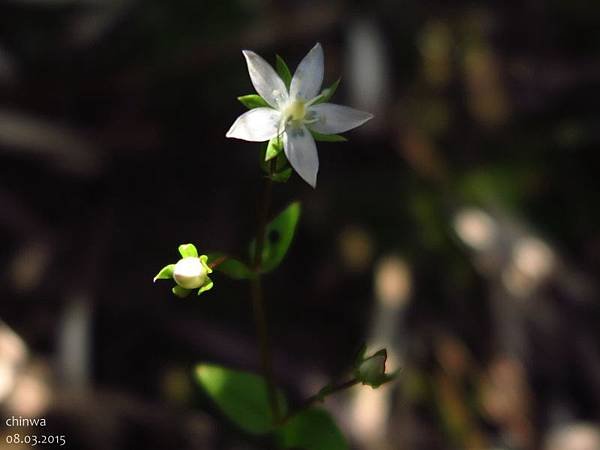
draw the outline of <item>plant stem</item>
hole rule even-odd
[[[326,397],[335,393],[342,391],[351,387],[361,382],[355,378],[347,381],[336,385],[328,385],[323,388],[316,394],[306,399],[299,407],[282,418],[280,423],[282,424],[288,421],[292,417],[302,411],[307,409],[315,403],[323,401]]]
[[[264,299],[260,276],[260,268],[262,261],[262,256],[266,231],[267,221],[271,200],[272,182],[271,177],[266,178],[262,197],[258,205],[258,223],[254,259],[252,264],[255,276],[251,281],[251,292],[255,324],[259,341],[261,363],[263,375],[266,381],[267,387],[268,398],[274,422],[279,422],[281,415],[274,379],[272,367],[272,355],[264,303]]]
[[[208,265],[211,269],[214,269],[226,261],[227,261],[228,257],[226,256],[220,256]]]

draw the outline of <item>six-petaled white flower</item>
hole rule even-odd
[[[244,50],[243,54],[246,60],[251,81],[256,91],[270,107],[260,107],[252,109],[238,117],[227,133],[227,137],[257,142],[268,141],[277,136],[282,137],[285,154],[292,167],[306,182],[315,188],[319,163],[315,141],[310,131],[322,134],[338,134],[360,126],[372,118],[372,114],[341,105],[318,102],[323,100],[323,95],[319,95],[324,75],[324,59],[322,47],[317,43],[301,61],[292,78],[289,91],[284,82],[269,63],[252,51]]]

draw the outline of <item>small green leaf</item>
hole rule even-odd
[[[325,410],[318,408],[313,408],[301,412],[291,418],[282,426],[277,430],[276,435],[281,446],[286,449],[293,448],[300,448],[306,450],[347,450],[349,447],[345,438],[330,415]]]
[[[316,141],[325,142],[346,142],[349,140],[343,136],[336,134],[329,134],[331,135],[323,134],[319,133],[311,130],[312,131],[310,131],[313,137]]]
[[[270,223],[266,228],[261,268],[261,273],[268,273],[277,267],[281,262],[285,256],[292,242],[300,214],[301,209],[299,201],[291,204]],[[254,254],[255,244],[254,240],[250,246],[250,254],[252,259]]]
[[[154,282],[159,279],[172,279],[174,268],[175,268],[175,264],[169,264],[161,269],[157,275],[155,276],[153,280]]]
[[[289,89],[291,84],[292,76],[291,72],[289,68],[283,59],[278,55],[276,55],[276,70],[279,75],[284,82],[287,88]]]
[[[233,370],[221,366],[210,364],[201,364],[196,366],[195,373],[197,381],[225,415],[245,431],[252,434],[265,434],[273,430],[273,420],[269,404],[266,384],[263,378],[255,374]],[[278,391],[281,412],[285,414],[285,400],[282,394]]]
[[[212,253],[208,255],[210,261],[215,261],[224,258],[224,261],[215,266],[214,270],[218,271],[228,276],[233,279],[239,280],[246,279],[252,279],[255,275],[253,271],[243,262],[237,259],[229,257],[221,253]]]
[[[265,161],[268,161],[278,156],[284,149],[283,144],[283,140],[280,135],[275,137],[271,139],[268,144],[265,154]]]
[[[341,78],[338,78],[332,85],[322,91],[319,97],[320,97],[314,104],[326,103],[330,100],[336,91],[341,80]]]
[[[263,98],[256,94],[248,94],[250,95],[241,96],[237,98],[243,105],[249,109],[252,109],[260,107],[271,107],[267,103]]]
[[[191,290],[187,289],[184,288],[178,285],[172,288],[172,293],[178,297],[180,298],[184,298],[188,296],[191,292]]]
[[[180,254],[181,254],[182,258],[191,257],[198,257],[198,253],[196,247],[192,244],[181,244],[178,249]]]

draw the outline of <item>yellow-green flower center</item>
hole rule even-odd
[[[297,100],[290,103],[285,109],[284,116],[289,120],[296,122],[301,122],[304,118],[306,114],[306,110],[305,103]]]

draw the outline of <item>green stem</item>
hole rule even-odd
[[[251,292],[255,324],[259,341],[261,363],[263,375],[266,381],[269,402],[275,423],[279,422],[281,415],[274,379],[272,367],[272,353],[269,338],[267,321],[264,304],[264,299],[260,276],[260,270],[264,245],[268,215],[271,201],[272,181],[269,176],[266,179],[262,197],[258,205],[258,222],[255,251],[252,267],[255,273],[255,277],[251,281]]]
[[[325,398],[331,395],[349,388],[352,387],[360,382],[358,379],[354,378],[348,381],[335,385],[328,385],[323,388],[316,394],[308,398],[297,408],[282,418],[280,423],[283,424],[298,413],[307,409],[315,403],[324,401]]]

